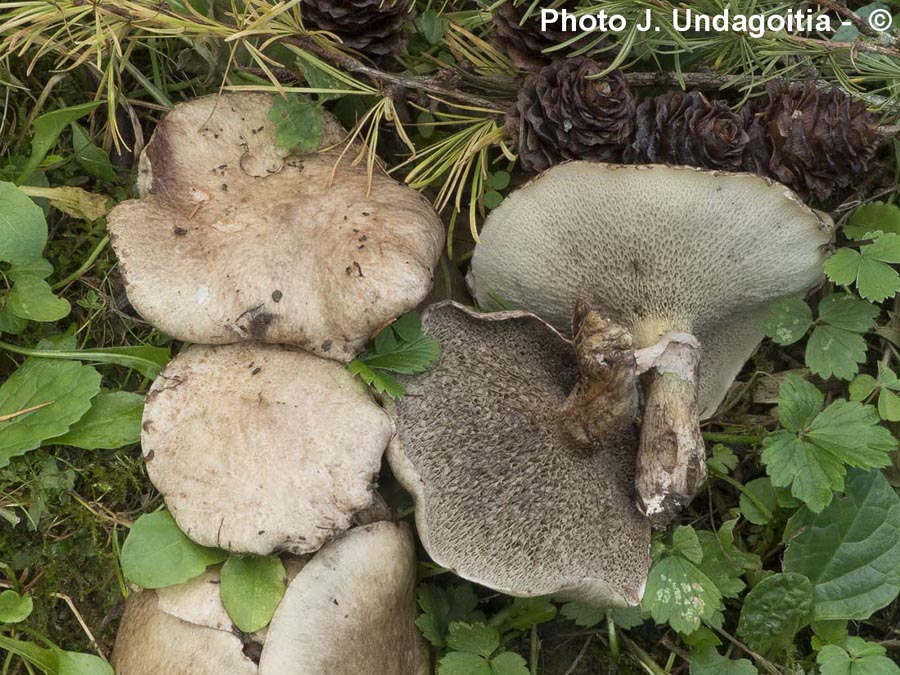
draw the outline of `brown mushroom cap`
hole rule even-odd
[[[389,417],[372,399],[363,383],[352,376],[341,364],[290,348],[251,344],[189,347],[173,360],[157,378],[147,398],[143,421],[142,445],[149,475],[184,533],[199,543],[245,553],[266,554],[280,550],[302,555],[317,550],[327,541],[352,525],[354,516],[373,506],[376,497],[372,487],[393,428]]]
[[[231,624],[219,598],[218,573],[209,572],[188,583],[165,590],[166,601],[191,619],[181,619],[164,607],[163,591],[142,590],[132,593],[126,602],[111,660],[117,675],[257,675],[257,665],[243,653],[244,645],[231,628]],[[186,599],[178,596],[187,592]]]
[[[141,159],[141,199],[123,202],[110,213],[108,226],[132,304],[151,323],[175,338],[210,345],[250,341],[297,345],[328,358],[350,360],[377,327],[415,307],[428,292],[443,240],[443,227],[432,207],[418,193],[376,171],[369,194],[366,170],[341,161],[331,182],[337,151],[290,156],[275,145],[275,125],[268,117],[274,98],[261,94],[227,94],[199,99],[177,106],[160,122]],[[321,146],[336,144],[345,134],[335,119],[324,112]]]
[[[352,529],[320,550],[291,583],[269,627],[259,666],[259,675],[360,675],[364,673],[383,675],[428,675],[429,655],[415,625],[415,550],[410,530],[403,524],[380,522]]]
[[[393,471],[416,500],[416,520],[421,541],[435,562],[474,582],[517,596],[564,595],[598,606],[627,606],[639,603],[649,565],[649,525],[636,509],[633,487],[637,436],[634,420],[637,405],[633,351],[624,348],[621,360],[596,360],[600,371],[611,365],[628,377],[604,400],[603,386],[579,399],[579,362],[569,341],[532,314],[511,311],[482,316],[453,303],[432,306],[422,319],[425,331],[441,343],[441,359],[422,376],[403,378],[409,393],[395,405],[397,433],[387,452]],[[569,414],[581,412],[591,408],[582,426],[571,427]],[[618,345],[629,347],[630,337]]]
[[[764,336],[762,323],[770,304],[780,298],[804,293],[822,280],[832,223],[802,204],[787,187],[757,176],[657,165],[630,166],[572,162],[552,168],[510,195],[487,219],[474,252],[469,279],[475,298],[483,308],[497,307],[493,297],[534,312],[560,329],[566,329],[576,299],[585,299],[604,316],[626,327],[634,335],[638,350],[654,345],[667,331],[691,332],[700,340],[699,408],[704,418],[713,414],[737,373]]]

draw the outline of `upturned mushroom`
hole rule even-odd
[[[246,343],[220,346],[191,346],[180,354],[160,373],[147,397],[143,419],[142,446],[149,477],[160,492],[181,529],[197,543],[245,553],[268,554],[279,550],[301,555],[315,551],[326,542],[352,525],[362,512],[376,504],[373,485],[393,429],[389,416],[374,402],[364,384],[352,376],[342,364],[291,348]]]
[[[443,241],[443,227],[433,208],[420,194],[376,171],[370,182],[365,168],[338,161],[339,151],[326,151],[347,135],[330,113],[323,113],[320,153],[299,154],[281,149],[276,144],[277,118],[271,117],[273,97],[261,94],[229,94],[200,98],[177,106],[161,120],[140,159],[139,199],[123,202],[109,215],[108,226],[131,303],[143,317],[170,336],[194,343],[213,344],[253,341],[295,345],[328,358],[349,361],[378,327],[413,308],[427,295]]]
[[[405,524],[379,522],[352,529],[319,551],[291,583],[270,624],[259,664],[259,675],[359,675],[365,673],[384,675],[425,675],[429,673],[429,654],[416,627],[415,574],[415,549],[411,533]]]
[[[141,590],[132,593],[126,602],[111,660],[117,675],[257,675],[257,665],[243,652],[251,641],[249,637],[246,643],[235,631],[220,598],[218,571],[210,571],[184,584],[160,590]]]
[[[394,406],[397,433],[387,452],[393,472],[415,499],[417,532],[434,561],[467,579],[514,596],[562,595],[601,607],[630,606],[640,602],[649,565],[649,524],[636,508],[633,493],[638,403],[633,345],[629,333],[581,305],[574,320],[574,343],[528,312],[504,312],[482,315],[451,302],[432,306],[423,317],[423,330],[441,343],[441,359],[421,376],[403,378],[409,393]]]
[[[695,493],[706,474],[705,451],[698,420],[713,414],[736,375],[764,336],[762,325],[771,303],[783,297],[802,294],[820,282],[832,232],[830,219],[809,209],[786,187],[758,176],[655,165],[631,166],[573,162],[552,168],[512,194],[488,216],[473,256],[468,282],[479,305],[490,309],[504,303],[532,311],[556,326],[563,329],[577,299],[584,299],[604,317],[622,325],[635,337],[636,348],[644,351],[640,369],[647,370],[641,441],[636,481],[641,507],[656,523],[666,523]]]

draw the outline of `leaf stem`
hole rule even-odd
[[[81,266],[71,274],[60,281],[51,286],[52,290],[56,291],[61,289],[81,277],[96,261],[106,246],[109,242],[109,236],[107,235],[101,239]]]

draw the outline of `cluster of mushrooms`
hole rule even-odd
[[[182,530],[198,543],[240,553],[283,555],[292,580],[265,634],[237,636],[219,599],[215,570],[177,588],[137,592],[129,598],[113,658],[119,675],[165,672],[310,675],[373,672],[395,675],[428,673],[428,655],[414,627],[415,552],[410,530],[396,522],[374,488],[385,449],[393,473],[415,499],[417,532],[432,560],[465,578],[515,596],[554,595],[605,608],[639,604],[649,567],[650,528],[667,524],[697,491],[707,472],[700,422],[714,413],[732,381],[763,337],[762,322],[774,300],[805,293],[820,282],[833,225],[781,185],[761,177],[657,165],[625,166],[573,161],[553,168],[512,193],[487,219],[472,259],[468,285],[480,309],[523,308],[485,313],[448,301],[424,311],[423,328],[441,344],[441,358],[423,375],[404,377],[407,396],[380,404],[344,367],[378,330],[426,299],[443,242],[442,222],[422,196],[388,178],[336,161],[345,130],[326,115],[320,152],[298,155],[277,149],[268,95],[231,94],[183,103],[163,119],[141,159],[140,198],[117,206],[108,223],[131,302],[144,317],[172,337],[192,343],[160,374],[147,398],[142,441],[148,472]]]

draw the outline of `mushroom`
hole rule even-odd
[[[403,378],[409,393],[393,406],[397,432],[387,452],[393,472],[414,498],[419,536],[434,561],[467,579],[514,596],[560,595],[598,606],[635,606],[641,599],[649,566],[649,524],[635,507],[634,482],[638,401],[632,337],[582,304],[576,309],[574,343],[528,312],[504,312],[482,315],[453,302],[432,306],[423,316],[423,328],[441,344],[441,359],[421,376]]]
[[[266,554],[281,550],[301,555],[312,552],[354,523],[354,518],[377,504],[373,485],[393,429],[389,416],[372,399],[364,384],[352,376],[341,364],[287,347],[243,343],[223,346],[190,346],[165,367],[148,394],[143,419],[142,446],[150,479],[161,493],[180,528],[197,543],[245,553]]]
[[[318,552],[291,583],[270,624],[259,664],[259,675],[359,675],[366,672],[384,675],[427,675],[429,671],[429,654],[416,628],[415,577],[415,550],[410,530],[403,524],[379,522],[350,530]]]
[[[257,666],[244,652],[245,644],[235,631],[220,598],[217,571],[210,571],[184,584],[156,591],[144,590],[133,592],[127,599],[111,659],[116,675],[257,675]]]
[[[832,230],[831,219],[808,208],[787,188],[763,177],[660,165],[622,166],[577,161],[552,168],[515,192],[488,216],[472,259],[468,283],[481,307],[496,308],[500,302],[532,311],[554,325],[563,329],[577,299],[584,299],[606,318],[624,326],[635,338],[641,370],[649,370],[644,383],[646,399],[636,481],[641,508],[658,524],[666,523],[694,494],[706,475],[705,452],[698,421],[713,414],[739,370],[763,338],[763,321],[772,302],[805,292],[821,282]]]
[[[201,98],[176,106],[160,123],[140,159],[139,200],[124,201],[109,214],[108,226],[131,303],[142,316],[165,333],[182,340],[210,345],[250,341],[295,345],[328,358],[350,361],[377,328],[416,306],[427,295],[443,241],[443,227],[433,208],[420,194],[377,171],[369,178],[365,168],[340,163],[337,150],[298,155],[276,147],[276,123],[270,116],[274,98],[263,94],[227,94]],[[335,145],[346,135],[332,115],[322,112],[321,149]]]

